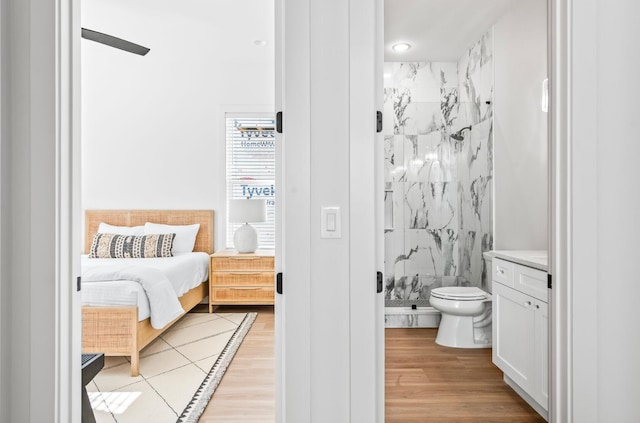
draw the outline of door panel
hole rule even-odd
[[[534,355],[535,317],[532,297],[528,296],[496,282],[493,287],[493,304],[495,316],[494,329],[493,361],[502,371],[524,389],[528,391],[534,388]]]

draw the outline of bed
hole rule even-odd
[[[139,321],[139,313],[138,306],[128,305],[116,305],[112,306],[82,306],[82,353],[102,352],[107,356],[131,356],[131,376],[139,375],[139,352],[165,331],[185,313],[181,314],[159,330],[154,328],[149,317]],[[196,237],[194,252],[213,253],[213,222],[214,212],[210,210],[87,210],[85,214],[85,253],[89,252],[94,236],[101,222],[116,226],[138,226],[150,222],[171,225],[186,225],[200,223],[200,228]],[[186,313],[208,296],[208,280],[190,289],[177,299]]]

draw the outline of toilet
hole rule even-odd
[[[492,346],[491,331],[491,295],[477,287],[464,287],[456,286],[431,289],[430,304],[442,314],[435,343],[447,347],[466,348],[488,348]]]

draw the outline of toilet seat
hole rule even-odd
[[[431,295],[436,298],[455,301],[476,301],[488,299],[488,294],[477,287],[441,287],[431,290]]]

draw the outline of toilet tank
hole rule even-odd
[[[491,252],[484,252],[483,255],[483,259],[485,272],[483,274],[483,286],[481,286],[482,289],[492,294],[492,260],[493,256]]]

